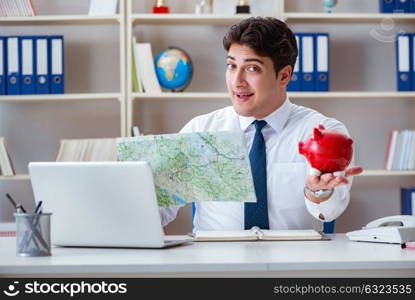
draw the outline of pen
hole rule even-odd
[[[24,239],[22,243],[24,245],[24,249],[28,249],[31,240],[39,247],[37,242],[40,242],[42,246],[46,249],[48,248],[48,245],[44,239],[39,231],[38,225],[41,212],[42,201],[39,201],[33,213],[36,214],[34,221],[31,227],[31,230],[27,239]]]
[[[15,208],[18,213],[22,213],[20,212],[26,213],[26,211],[22,205],[20,204],[16,204],[16,203],[13,199],[10,194],[6,193],[6,196]]]
[[[42,204],[42,200],[41,202],[40,200],[36,207],[34,211],[34,212],[36,215],[39,211]]]

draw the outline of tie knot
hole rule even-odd
[[[267,124],[267,122],[263,120],[256,120],[252,123],[254,123],[256,130],[257,131],[261,131],[263,127]]]

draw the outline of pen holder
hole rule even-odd
[[[38,214],[34,213],[15,213],[16,227],[16,252],[17,256],[51,256],[50,226],[50,218],[53,213],[42,213]]]

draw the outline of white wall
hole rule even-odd
[[[117,136],[119,132],[119,108],[117,103],[109,101],[94,103],[0,103],[0,136],[6,136],[17,172],[26,173],[28,161],[54,160],[60,138]],[[387,27],[388,23],[336,24],[312,23],[296,24],[289,22],[290,27],[295,31],[303,32],[314,31],[329,32],[331,47],[331,91],[396,91],[396,74],[394,43],[384,42],[401,30],[415,33],[415,25],[400,23]],[[0,26],[0,35],[19,34],[65,34],[65,66],[67,70],[66,84],[69,92],[119,91],[118,33],[116,25],[96,26],[92,25],[78,26],[68,25],[64,26]],[[345,123],[355,141],[356,163],[368,169],[382,169],[389,129],[415,129],[414,102],[409,99],[306,99],[294,103],[314,108]],[[206,25],[140,25],[135,28],[134,33],[139,41],[151,42],[154,55],[169,46],[178,46],[186,50],[192,58],[195,69],[193,80],[186,91],[204,91],[225,92],[226,88],[224,83],[225,55],[221,42],[227,27]],[[356,177],[352,189],[351,202],[345,213],[337,220],[336,231],[343,232],[357,228],[375,218],[400,213],[399,187],[414,184],[414,177]],[[176,132],[192,117],[228,105],[227,101],[207,101],[193,102],[172,100],[136,103],[134,123],[139,125],[144,133],[163,133]],[[30,186],[27,182],[12,182],[0,181],[0,220],[12,220],[12,211],[1,195],[7,191],[28,203],[33,202]],[[34,2],[42,13],[56,12],[55,5],[67,5],[61,12],[77,13],[88,10],[85,1],[43,1],[39,0]],[[334,10],[341,12],[378,12],[378,0],[342,0]],[[285,2],[288,11],[323,11],[320,0],[290,0]],[[180,214],[179,218],[166,229],[170,233],[182,233],[190,230],[190,209],[185,209]],[[172,12],[192,13],[195,1],[184,0],[168,1]],[[150,12],[154,1],[141,1],[135,0],[135,12]]]

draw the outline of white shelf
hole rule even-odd
[[[386,170],[378,169],[374,169],[372,170],[364,170],[364,172],[360,175],[358,176],[415,176],[415,170]]]
[[[389,170],[374,169],[372,170],[364,170],[364,172],[360,175],[359,176],[369,177],[384,176],[415,176],[415,170],[404,171],[404,170],[400,171],[396,170],[389,171]],[[30,175],[28,174],[17,174],[19,175],[11,176],[0,176],[0,180],[30,180]]]
[[[390,92],[371,92],[361,91],[363,92],[355,91],[348,92],[342,91],[337,92],[333,91],[334,92],[288,92],[289,98],[347,98],[368,99],[372,98],[376,99],[381,98],[392,98],[390,99],[399,98],[415,98],[415,92],[398,92],[394,91]]]
[[[159,93],[155,94],[147,93],[132,93],[132,99],[137,100],[161,100],[176,99],[193,101],[204,100],[225,100],[229,99],[228,93],[220,93],[198,92],[179,92],[175,93],[171,92],[167,92],[163,93]]]
[[[362,22],[368,22],[381,21],[385,19],[391,19],[395,21],[404,22],[415,22],[415,14],[411,13],[397,14],[368,13],[334,13],[330,14],[326,13],[283,13],[283,20],[288,21],[292,21],[299,22],[303,21],[308,22],[317,22],[321,23],[334,22],[353,22],[357,23]]]
[[[0,96],[0,102],[52,102],[57,101],[55,102],[70,101],[91,101],[112,100],[114,99],[118,101],[122,101],[122,95],[118,93],[83,93],[77,94],[53,94],[31,95],[12,95]]]
[[[380,98],[385,99],[392,98],[390,99],[401,98],[413,98],[415,101],[415,92],[289,92],[288,95],[291,99],[305,99],[309,98],[316,99],[354,98],[357,99],[378,99]],[[193,101],[204,100],[226,100],[230,98],[227,92],[220,93],[198,92],[179,92],[175,93],[171,92],[166,92],[164,93],[153,94],[147,93],[133,93],[131,98],[138,100],[155,100],[176,99]]]
[[[0,176],[0,180],[30,180],[30,175],[28,174],[16,174],[18,175],[10,176]]]
[[[195,24],[218,25],[231,25],[253,15],[248,14],[228,15],[217,15],[213,14],[207,15],[183,14],[134,14],[130,15],[131,21],[134,25],[141,24],[158,24],[163,25],[167,24],[178,25]],[[385,19],[391,19],[400,22],[415,22],[415,14],[412,13],[398,14],[366,13],[334,13],[330,14],[326,13],[284,13],[282,19],[286,21],[291,21],[302,22],[300,21],[325,23],[330,22],[368,22],[381,21]]]
[[[230,25],[235,24],[246,18],[252,15],[247,14],[229,15],[212,15],[214,14],[207,15],[185,14],[132,14],[130,17],[131,21],[134,25],[141,24],[157,24],[161,25],[170,24],[182,25],[191,24],[221,25]]]
[[[76,15],[50,15],[44,16],[22,17],[0,17],[0,24],[5,25],[9,24],[12,25],[23,23],[26,25],[31,23],[34,24],[49,24],[54,23],[77,24],[115,24],[120,23],[121,19],[120,15],[103,16]]]

